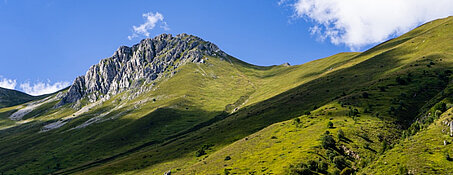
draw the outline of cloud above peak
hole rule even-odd
[[[309,30],[312,34],[317,36],[319,40],[327,40],[336,45],[345,45],[352,50],[357,50],[364,46],[379,43],[384,41],[391,37],[402,34],[425,22],[436,19],[453,15],[453,0],[438,0],[434,1],[430,0],[299,0],[293,1],[285,0],[281,0],[278,5],[289,4],[294,10],[294,18],[303,18],[315,24]]]
[[[140,35],[144,36],[149,37],[150,33],[148,32],[153,29],[154,29],[157,24],[160,23],[160,28],[161,28],[166,31],[170,30],[169,26],[168,26],[167,22],[164,21],[164,16],[160,13],[158,12],[154,13],[151,12],[143,14],[142,15],[145,20],[145,23],[142,24],[138,26],[133,25],[133,31],[132,35],[128,36],[128,39],[131,40],[134,38],[139,37]]]
[[[52,83],[51,83],[49,79],[47,82],[42,82],[38,81],[38,82],[32,84],[28,82],[21,83],[17,89],[16,88],[17,83],[16,79],[9,79],[4,77],[0,75],[0,87],[8,89],[14,89],[19,90],[31,95],[40,95],[53,93],[58,91],[69,86],[70,84],[71,83],[65,81]]]
[[[27,82],[20,84],[20,88],[26,93],[32,95],[40,95],[53,93],[58,91],[69,86],[71,84],[68,82],[57,82],[53,84],[50,83],[50,81],[46,82],[48,83],[40,82],[35,83],[32,85],[28,82]]]

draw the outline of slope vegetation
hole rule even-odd
[[[0,172],[8,174],[161,174],[169,170],[177,174],[275,174],[346,173],[359,172],[369,174],[420,173],[441,173],[450,171],[452,167],[447,156],[451,144],[443,145],[443,140],[450,143],[445,122],[450,121],[451,93],[451,70],[453,62],[453,17],[427,23],[397,38],[390,40],[362,53],[342,53],[296,66],[275,66],[263,67],[248,64],[230,56],[222,57],[206,55],[203,62],[192,62],[161,72],[161,77],[143,87],[151,90],[139,94],[135,89],[124,91],[110,98],[94,102],[84,99],[58,107],[57,103],[66,90],[42,100],[0,109]],[[22,111],[20,118],[12,118],[17,111]],[[427,162],[417,165],[409,162]],[[33,110],[24,110],[31,105]]]

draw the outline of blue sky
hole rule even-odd
[[[178,34],[183,33],[193,34],[216,44],[227,53],[247,62],[259,65],[273,65],[288,62],[292,64],[300,64],[340,52],[355,50],[362,51],[377,43],[400,34],[426,21],[453,14],[451,10],[446,9],[431,15],[424,15],[405,24],[397,19],[390,22],[395,26],[384,23],[389,19],[374,20],[374,16],[358,5],[357,10],[350,12],[340,8],[346,4],[338,0],[322,0],[318,2],[313,0],[230,0],[226,1],[214,0],[159,0],[152,1],[138,0],[121,1],[55,0],[1,0],[0,5],[0,83],[1,87],[12,88],[36,95],[55,91],[70,84],[76,76],[83,75],[90,66],[111,55],[121,45],[131,46],[146,37],[143,32],[135,31],[133,26],[137,27],[149,21],[142,14],[161,14],[161,18],[153,22],[154,28],[149,26],[145,30],[151,38],[162,33]],[[368,15],[378,24],[357,23],[355,18],[347,19],[342,16]],[[413,13],[418,14],[419,9],[425,8],[424,0],[420,0],[419,7],[414,7]],[[338,14],[322,14],[326,10],[334,9]],[[362,30],[375,30],[376,36]],[[442,5],[450,5],[449,0],[445,0]],[[412,14],[400,14],[402,19]],[[439,11],[439,7],[435,7],[431,11]],[[414,1],[401,0],[413,4]],[[377,26],[384,26],[389,27],[381,29]],[[366,6],[373,8],[371,4]],[[132,39],[127,38],[134,35]]]

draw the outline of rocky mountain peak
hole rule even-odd
[[[170,34],[162,34],[152,38],[144,39],[139,43],[131,47],[122,46],[117,49],[111,57],[101,60],[98,64],[91,66],[84,76],[80,76],[76,78],[66,94],[62,98],[58,106],[75,102],[82,98],[87,97],[91,101],[95,101],[103,97],[117,94],[123,91],[149,83],[162,76],[163,72],[169,68],[176,68],[189,62],[198,63],[204,63],[206,56],[218,57],[222,59],[228,56],[214,44],[203,40],[196,36],[185,34],[181,34],[174,36]]]

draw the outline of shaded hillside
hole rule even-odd
[[[13,106],[24,103],[41,98],[43,97],[35,97],[19,91],[2,88],[0,86],[0,108]]]

